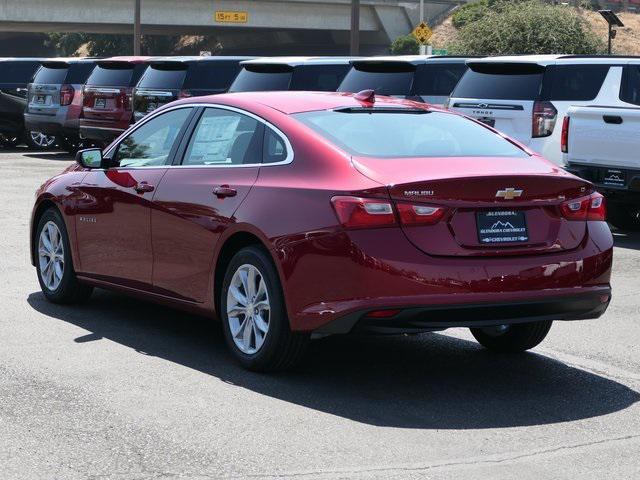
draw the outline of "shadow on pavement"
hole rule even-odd
[[[74,161],[74,157],[67,152],[55,151],[28,151],[31,153],[25,153],[23,156],[25,157],[46,160],[65,161]]]
[[[640,399],[640,394],[617,382],[534,353],[512,356],[491,354],[472,342],[435,334],[401,337],[335,337],[313,342],[306,361],[297,371],[275,375],[259,375],[241,369],[226,351],[222,335],[216,322],[97,289],[90,301],[82,306],[61,306],[48,303],[40,292],[29,294],[28,303],[40,313],[78,326],[90,332],[74,340],[83,343],[108,339],[129,347],[144,355],[150,355],[194,369],[258,393],[320,411],[372,425],[422,429],[478,429],[537,425],[571,421],[599,416],[625,409]]]
[[[640,232],[626,232],[618,230],[613,230],[614,246],[621,248],[634,249],[640,250]]]

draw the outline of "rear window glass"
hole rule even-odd
[[[556,100],[560,101],[567,100],[591,100],[595,99],[599,92],[606,76],[609,70],[609,66],[605,65],[558,65],[550,68],[547,73],[550,77],[550,92],[544,97],[549,97],[550,100]]]
[[[219,61],[200,61],[190,65],[185,85],[185,89],[201,89],[227,91],[234,80],[240,69],[239,62]]]
[[[417,69],[413,87],[413,95],[422,95],[449,96],[467,69],[467,66],[463,63],[443,63],[441,64],[430,64],[420,65]]]
[[[240,72],[229,90],[235,92],[260,91],[277,91],[288,90],[291,81],[292,71],[276,71],[272,72],[252,71],[243,68]]]
[[[137,86],[143,88],[181,89],[182,88],[187,71],[187,66],[183,64],[155,66],[150,66],[144,73]]]
[[[0,61],[0,70],[2,73],[0,76],[0,83],[16,83],[25,84],[30,82],[40,65],[40,62],[18,61]]]
[[[68,66],[64,65],[59,66],[61,67],[44,66],[39,69],[34,78],[34,83],[43,84],[61,84],[65,83],[65,79],[67,75]]]
[[[291,90],[324,91],[336,91],[351,66],[348,63],[343,65],[303,65],[295,68],[292,79],[291,86]]]
[[[514,65],[495,65],[476,67],[466,72],[450,96],[458,98],[487,99],[532,100],[538,98],[541,92],[544,68],[536,65],[519,64]]]
[[[350,113],[335,111],[315,111],[295,115],[296,118],[344,150],[354,155],[384,158],[413,157],[461,157],[474,156],[527,157],[526,153],[508,141],[479,124],[457,115],[438,112],[425,113],[367,112]]]
[[[95,63],[88,62],[82,63],[71,64],[68,70],[66,81],[66,83],[73,84],[85,84],[89,76],[95,67]]]
[[[620,99],[625,102],[637,105],[640,105],[640,66],[636,65],[624,67],[624,70],[620,94]]]
[[[351,69],[340,86],[338,90],[345,92],[357,92],[368,89],[373,89],[378,95],[387,95],[406,96],[410,95],[415,71],[413,67],[387,65],[387,63],[382,65],[372,65],[358,66]]]
[[[86,83],[95,86],[128,86],[132,80],[132,77],[134,66],[129,64],[114,64],[106,66],[97,64]]]

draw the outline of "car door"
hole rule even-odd
[[[249,113],[225,107],[218,106],[203,109],[189,141],[183,144],[176,165],[164,176],[156,194],[152,214],[154,263],[153,282],[157,291],[180,299],[195,302],[205,302],[211,290],[212,271],[215,246],[223,232],[235,222],[234,214],[252,187],[258,176],[262,153],[263,125],[259,119]]]
[[[149,289],[151,285],[153,257],[151,246],[151,207],[156,188],[165,174],[194,109],[190,107],[176,109],[160,114],[145,122],[126,136],[105,155],[114,166],[112,168],[91,170],[84,179],[81,186],[83,196],[77,207],[76,225],[81,273],[103,280],[135,288]]]

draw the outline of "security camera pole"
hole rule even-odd
[[[134,0],[135,4],[134,11],[134,39],[133,43],[134,49],[134,55],[137,56],[141,55],[141,0]]]
[[[359,55],[359,45],[360,41],[359,37],[360,23],[360,0],[351,0],[351,20],[350,43],[350,53],[353,57]]]

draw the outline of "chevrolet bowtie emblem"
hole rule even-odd
[[[506,200],[510,200],[521,196],[523,192],[523,190],[517,190],[514,188],[505,188],[507,189],[497,191],[496,196],[498,198],[502,198]]]

